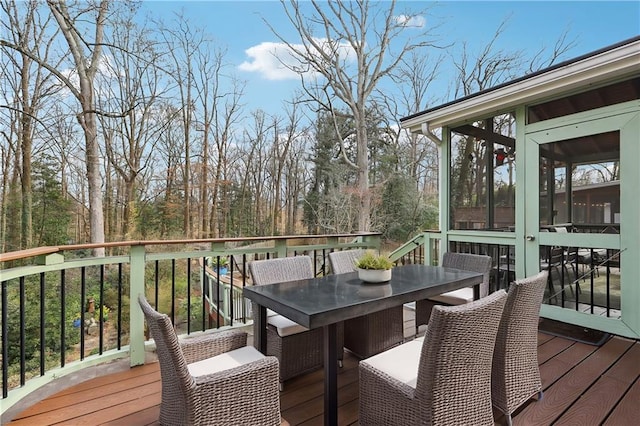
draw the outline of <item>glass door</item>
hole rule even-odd
[[[550,277],[543,303],[543,311],[552,317],[574,323],[590,323],[579,315],[588,314],[618,320],[622,318],[621,275],[622,257],[621,246],[621,235],[626,229],[623,198],[621,194],[623,172],[632,168],[637,169],[637,147],[631,147],[629,161],[624,166],[624,147],[631,134],[625,127],[639,120],[628,114],[587,119],[586,121],[563,119],[565,125],[558,125],[558,120],[553,120],[554,126],[542,129],[544,122],[528,127],[537,129],[525,135],[525,275],[529,276],[541,270],[549,270]],[[636,169],[624,176],[638,175]]]

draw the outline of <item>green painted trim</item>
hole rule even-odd
[[[615,234],[581,233],[568,233],[546,232],[539,232],[539,245],[553,246],[554,245],[571,247],[621,249],[621,234]]]
[[[450,178],[451,158],[451,131],[450,127],[446,126],[442,128],[442,144],[438,145],[439,161],[439,228],[443,233],[442,237],[439,241],[440,262],[442,258],[442,254],[448,250],[449,241],[448,238],[448,233],[450,230],[450,188],[451,182]]]
[[[501,244],[507,244],[511,245],[514,244],[515,236],[514,232],[484,231],[479,231],[458,230],[454,231],[449,231],[447,234],[449,241],[461,242],[478,243]]]
[[[526,171],[526,156],[522,156],[516,155],[515,162],[515,180],[516,184],[515,199],[515,225],[514,246],[516,259],[526,259],[527,241],[525,238],[527,227],[527,216],[530,215],[527,208],[527,194],[528,188],[525,183],[527,178]],[[516,131],[515,152],[525,152],[526,106],[520,106],[515,109],[516,121]],[[520,278],[525,276],[525,262],[517,262],[515,266],[516,277]]]
[[[543,304],[540,311],[540,316],[543,317],[595,329],[630,338],[639,339],[640,335],[621,319],[608,318],[575,311],[574,309],[560,308],[562,307]]]
[[[36,264],[41,265],[46,265],[59,264],[64,262],[64,255],[60,253],[50,253],[52,254],[38,256],[35,260]]]
[[[620,129],[621,148],[620,187],[621,210],[620,214],[621,222],[620,247],[625,250],[621,253],[621,267],[623,271],[621,278],[621,303],[622,319],[636,334],[640,336],[640,261],[640,220],[640,198],[637,193],[640,186],[640,126],[640,101],[636,113]]]
[[[390,253],[389,256],[390,259],[395,262],[402,257],[412,252],[417,248],[424,244],[424,235],[422,234],[415,237],[409,241],[405,243]]]
[[[141,308],[138,303],[138,294],[145,294],[145,271],[146,251],[145,246],[132,246],[130,249],[131,264],[130,269],[130,290],[129,294],[130,300],[130,365],[133,366],[145,364],[145,359],[144,344],[145,340],[144,329],[144,316]]]
[[[14,279],[31,275],[37,275],[44,272],[54,272],[58,271],[84,267],[89,267],[103,265],[108,265],[121,263],[125,264],[129,263],[129,256],[113,256],[115,257],[95,258],[88,258],[80,260],[73,260],[58,264],[40,265],[25,266],[2,270],[2,281],[8,281]]]
[[[640,276],[640,264],[637,260],[640,256],[640,224],[637,219],[640,214],[640,199],[637,195],[637,189],[640,185],[640,145],[639,141],[640,127],[640,101],[629,102],[543,122],[527,127],[525,153],[527,169],[536,171],[526,175],[525,190],[528,194],[526,203],[535,218],[527,219],[527,232],[535,235],[535,241],[526,244],[533,249],[526,257],[526,271],[539,271],[538,259],[539,245],[555,245],[621,249],[621,320],[578,313],[573,310],[547,306],[542,312],[542,316],[553,315],[553,319],[575,323],[625,336],[637,338],[640,333],[640,286],[637,281]],[[620,135],[620,166],[621,234],[586,234],[574,233],[564,234],[539,232],[539,179],[537,171],[540,145],[568,139],[614,131],[618,131]]]

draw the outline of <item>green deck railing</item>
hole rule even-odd
[[[135,299],[143,292],[156,309],[169,315],[179,335],[199,333],[212,329],[247,326],[251,322],[242,294],[242,287],[251,284],[247,276],[247,262],[256,259],[306,254],[312,257],[316,275],[328,273],[328,252],[353,248],[380,249],[380,236],[376,233],[287,236],[194,240],[143,241],[47,247],[0,254],[1,309],[2,413],[22,398],[55,378],[94,365],[116,359],[129,357],[131,365],[144,364],[147,340],[142,313]],[[222,277],[207,268],[207,259],[219,256],[231,259],[228,275]],[[91,257],[91,249],[104,246],[108,254],[104,257]]]

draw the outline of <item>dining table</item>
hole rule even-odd
[[[254,346],[264,354],[267,354],[267,309],[272,310],[309,329],[321,327],[324,329],[323,347],[324,353],[324,425],[338,425],[338,389],[337,385],[338,367],[336,340],[337,324],[346,320],[418,300],[424,299],[461,288],[473,286],[475,299],[479,298],[479,287],[483,279],[483,274],[450,268],[418,264],[409,264],[392,268],[391,278],[388,282],[378,283],[367,283],[358,278],[357,272],[327,275],[309,279],[289,281],[266,285],[246,286],[243,291],[245,297],[258,305],[258,312],[252,312],[258,333],[254,338]]]

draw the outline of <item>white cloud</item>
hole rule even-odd
[[[403,15],[399,15],[394,17],[396,24],[401,26],[413,28],[422,28],[425,26],[426,22],[425,18],[420,15],[413,16]]]
[[[295,66],[298,62],[284,43],[263,42],[249,48],[245,52],[250,59],[240,64],[239,69],[244,71],[260,73],[263,77],[269,80],[279,80],[298,79],[299,75],[284,65]]]
[[[283,43],[263,42],[245,50],[246,55],[250,58],[239,65],[239,69],[243,71],[260,73],[265,78],[269,80],[278,80],[299,79],[299,74],[294,69],[307,73],[311,78],[316,73],[309,71],[307,67],[302,64],[287,45]],[[334,50],[338,55],[342,63],[354,62],[355,58],[355,54],[351,46],[347,43],[341,43],[338,45],[329,42],[325,39],[316,39],[315,42],[323,49],[327,51]],[[293,45],[293,49],[305,50],[303,45]]]

